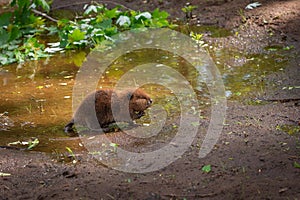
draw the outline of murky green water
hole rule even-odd
[[[269,52],[265,54],[245,55],[238,52],[231,51],[227,49],[211,53],[219,69],[223,75],[224,84],[226,85],[226,93],[227,97],[234,99],[238,99],[241,97],[247,97],[255,95],[263,95],[265,91],[266,76],[272,72],[283,70],[288,64],[288,56],[284,54],[288,52]]]
[[[17,141],[25,141],[33,137],[37,137],[41,143],[33,150],[54,153],[66,151],[65,147],[69,147],[74,151],[78,151],[84,149],[80,145],[80,141],[76,139],[70,139],[63,131],[64,125],[71,119],[72,113],[72,89],[76,73],[86,56],[86,52],[71,52],[58,55],[45,60],[35,61],[28,62],[22,65],[13,64],[15,65],[0,67],[0,113],[7,112],[1,117],[0,138],[0,145],[6,145],[9,143]],[[261,55],[247,55],[234,50],[226,49],[210,48],[209,52],[223,76],[223,78],[226,88],[226,94],[228,98],[238,99],[242,97],[246,97],[252,94],[259,94],[264,92],[264,79],[267,74],[283,69],[288,63],[287,58],[283,50],[269,51],[265,54]],[[113,87],[120,77],[134,66],[149,62],[161,63],[170,67],[181,73],[190,83],[196,92],[199,102],[200,107],[209,106],[210,102],[209,93],[203,80],[199,80],[199,74],[192,66],[181,58],[170,53],[157,50],[151,50],[147,49],[133,52],[125,55],[114,62],[99,82],[99,87]],[[163,105],[168,115],[169,123],[169,128],[164,129],[166,132],[163,137],[167,137],[169,132],[172,135],[177,126],[171,122],[181,114],[178,107],[178,101],[174,94],[169,90],[160,86],[158,83],[145,86],[145,90],[150,94],[156,104]],[[203,31],[212,31],[215,37],[226,36],[231,33],[224,30],[218,30],[214,28],[203,27]],[[145,116],[139,123],[149,123],[149,117]],[[152,73],[157,73],[154,69]]]

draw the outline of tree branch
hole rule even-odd
[[[54,8],[51,9],[55,10],[58,9],[65,8],[73,6],[86,4],[90,3],[90,4],[95,2],[100,3],[106,3],[115,5],[119,5],[128,10],[132,11],[133,10],[120,3],[112,2],[114,1],[103,1],[99,0],[97,1],[87,1],[75,2],[70,4],[66,4],[61,6],[58,6]]]
[[[58,20],[51,17],[46,14],[34,9],[31,9],[34,13],[44,17],[52,21],[57,23],[58,21]]]

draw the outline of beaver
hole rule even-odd
[[[116,91],[112,89],[101,89],[91,93],[83,100],[79,106],[70,122],[63,128],[66,133],[74,133],[73,126],[75,124],[86,128],[93,129],[97,129],[101,128],[108,127],[109,124],[117,122],[127,122],[133,125],[133,120],[141,118],[145,113],[144,111],[151,106],[152,100],[147,93],[142,90],[143,89],[137,88],[139,89],[129,89],[122,91]]]

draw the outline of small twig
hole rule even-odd
[[[95,1],[86,1],[82,2],[78,2],[61,6],[55,7],[57,8],[52,8],[52,10],[54,10],[68,7],[76,5],[80,5],[89,3],[93,3]],[[34,13],[44,17],[52,21],[57,23],[58,21],[59,20],[55,19],[48,15],[35,9],[31,9]],[[128,10],[133,10],[129,8],[122,4],[113,2],[111,1],[99,1],[105,3],[110,3],[116,5],[120,5],[124,8]]]
[[[200,198],[211,197],[217,195],[217,193],[205,193],[207,194],[203,194],[187,195],[179,195],[165,194],[161,195],[167,197],[171,199],[175,197],[181,197],[185,196],[183,197],[194,198],[192,199],[196,198]]]
[[[62,137],[58,138],[49,138],[49,141],[69,141],[76,140],[80,140],[80,137],[71,137],[67,138],[66,136],[66,138]]]
[[[0,146],[0,149],[5,149],[18,150],[29,150],[26,148],[22,148],[11,146]]]
[[[275,99],[268,99],[260,98],[257,100],[267,101],[274,102],[287,103],[285,102],[299,101],[300,99],[300,98],[285,98],[279,99],[273,98]]]
[[[125,5],[118,3],[117,3],[110,1],[100,1],[104,3],[109,3],[115,5],[119,5],[128,10],[132,11],[132,9],[130,9],[130,8],[125,6]]]
[[[71,7],[72,6],[76,6],[78,5],[89,4],[87,3],[91,4],[95,2],[102,3],[106,3],[115,5],[119,5],[128,10],[132,11],[133,10],[120,3],[118,3],[110,1],[104,1],[98,0],[100,1],[85,1],[77,2],[69,4],[66,4],[52,8],[54,10],[65,8]]]
[[[51,17],[46,14],[34,9],[31,9],[34,13],[42,16],[52,21],[57,23],[58,21],[58,20]]]
[[[113,196],[107,193],[105,194],[112,199],[115,199]]]
[[[299,159],[300,156],[289,156],[288,159]]]
[[[50,10],[55,10],[59,9],[66,8],[73,6],[81,5],[84,4],[91,3],[94,1],[83,1],[79,2],[75,2],[70,4],[66,4],[59,6],[50,8],[52,9]]]
[[[46,14],[34,9],[32,9],[33,12],[44,17],[45,17],[50,20],[57,23],[58,21],[58,20],[51,17]],[[72,21],[70,21],[68,22],[73,24],[76,25],[76,23]]]

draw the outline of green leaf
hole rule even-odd
[[[295,161],[294,163],[294,167],[297,168],[299,168],[300,170],[300,164]]]
[[[97,23],[93,26],[96,28],[105,29],[113,27],[112,26],[112,20],[110,19],[106,19],[108,20],[104,20],[99,23]]]
[[[133,18],[134,17],[138,14],[136,11],[132,10],[131,12],[130,10],[130,14]]]
[[[116,18],[119,14],[118,7],[115,8],[111,10],[106,10],[105,15],[107,18],[111,19]]]
[[[29,150],[35,147],[39,144],[39,142],[38,138],[35,138],[34,141],[30,141],[29,144],[28,148],[26,149],[30,149]]]
[[[69,38],[71,41],[71,42],[83,40],[85,37],[85,32],[80,31],[79,29],[75,29],[70,35],[69,33]]]
[[[105,29],[105,36],[111,36],[117,33],[117,28],[116,27],[113,27]],[[108,39],[108,37],[105,38]]]
[[[46,35],[53,35],[57,34],[59,30],[58,31],[58,27],[54,26],[49,26],[51,27],[45,27],[45,28],[49,33]]]
[[[160,27],[158,28],[163,27],[168,27],[169,26],[169,22],[168,21],[164,19],[160,19],[158,20],[154,19],[151,26],[154,27]]]
[[[289,50],[294,49],[294,46],[292,44],[291,46],[287,46],[282,49],[284,50]]]
[[[51,11],[50,10],[50,7],[48,3],[44,0],[37,0],[35,1],[36,5],[40,6],[47,12]]]
[[[9,34],[4,28],[0,27],[0,46],[1,46],[7,43],[9,39]]]
[[[206,165],[204,166],[203,166],[201,170],[206,173],[209,173],[211,170],[211,165]]]
[[[8,57],[8,56],[4,54],[0,54],[0,64],[3,65],[9,64]]]
[[[165,11],[159,11],[158,7],[157,9],[156,9],[152,12],[152,16],[155,20],[155,18],[158,19],[165,19],[170,15]]]
[[[32,23],[28,20],[28,18],[30,14],[30,3],[32,3],[28,0],[17,0],[16,2],[18,6],[16,6],[17,8],[15,9],[14,16],[14,24],[19,24],[24,25]]]
[[[19,9],[23,9],[24,12],[25,10],[25,8],[29,8],[29,6],[31,2],[27,0],[17,0],[18,8]]]
[[[66,149],[70,154],[74,154],[71,148],[70,147],[66,147]]]
[[[170,15],[165,11],[159,11],[159,9],[155,9],[152,13],[152,24],[149,26],[154,27],[164,27],[169,26],[169,21],[168,23],[167,17]]]
[[[118,145],[115,143],[110,143],[110,146],[116,148]]]
[[[10,33],[9,34],[9,42],[17,39],[21,37],[22,35],[20,30],[17,26],[13,26],[11,29]]]
[[[64,48],[68,45],[68,35],[65,33],[61,32],[60,34],[59,32],[60,38],[60,43],[59,47]]]
[[[66,19],[61,19],[60,21],[59,19],[57,23],[58,27],[63,27],[70,23],[70,20]]]
[[[18,0],[13,0],[12,2],[11,0],[10,6],[12,7],[16,5],[16,1]]]
[[[74,159],[76,159],[76,157],[74,153],[70,147],[66,147],[66,149],[70,154],[73,158]]]
[[[7,13],[9,12],[5,13],[4,13],[0,15],[0,27],[4,26],[8,26],[10,24],[10,20],[12,16],[12,13]]]

